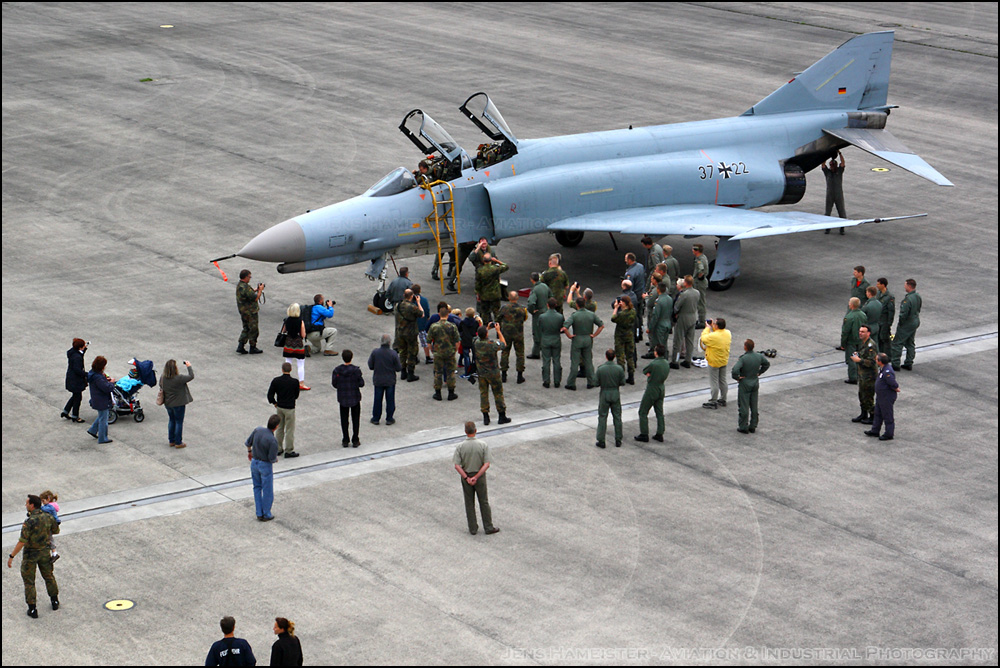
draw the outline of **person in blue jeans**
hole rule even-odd
[[[273,465],[277,460],[278,444],[274,434],[281,421],[280,417],[276,414],[270,417],[266,427],[257,427],[250,435],[245,443],[251,465],[251,473],[256,514],[258,521],[269,521],[274,519],[271,510],[274,498],[273,487]]]
[[[188,388],[188,383],[194,379],[194,372],[190,362],[184,360],[183,365],[187,368],[187,375],[179,374],[176,360],[172,359],[166,362],[160,382],[163,395],[163,402],[168,414],[168,438],[170,447],[181,449],[187,447],[182,438],[183,432],[183,424],[187,405],[192,401],[191,393]]]
[[[374,372],[373,376],[374,396],[371,424],[379,424],[382,413],[383,397],[385,401],[386,425],[394,425],[396,374],[402,370],[401,360],[397,352],[391,349],[392,337],[388,334],[382,334],[380,347],[372,351],[368,360],[368,368]]]
[[[93,362],[88,377],[88,382],[90,390],[90,406],[98,412],[98,416],[88,430],[89,434],[97,439],[101,444],[114,442],[108,436],[108,423],[109,413],[113,407],[112,390],[114,381],[103,373],[107,364],[107,359],[99,355]]]

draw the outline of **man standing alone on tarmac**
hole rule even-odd
[[[238,308],[243,325],[243,329],[240,336],[237,353],[242,354],[248,354],[245,345],[249,340],[250,346],[249,354],[259,354],[264,352],[256,347],[259,332],[258,319],[259,311],[259,301],[265,285],[259,282],[256,289],[250,287],[249,283],[252,277],[250,270],[245,269],[240,272],[240,280],[237,286],[236,296]]]
[[[36,569],[41,572],[53,610],[59,610],[58,587],[53,571],[50,543],[53,534],[59,534],[59,527],[53,516],[41,509],[43,504],[37,495],[28,495],[25,505],[28,515],[22,526],[21,533],[17,544],[9,556],[7,566],[11,569],[15,556],[23,550],[21,569],[28,617],[38,618],[36,603],[35,576]]]
[[[469,531],[473,535],[479,533],[475,507],[476,499],[478,497],[485,535],[496,534],[500,529],[494,526],[488,496],[486,473],[492,463],[488,445],[476,438],[477,430],[475,423],[469,420],[465,425],[466,440],[456,448],[453,458],[453,463],[461,478]]]
[[[770,365],[766,357],[754,351],[755,344],[753,340],[747,339],[744,343],[744,353],[734,366],[731,375],[734,380],[738,381],[738,432],[745,434],[755,432],[759,420],[758,405],[759,383],[759,376],[768,370]]]

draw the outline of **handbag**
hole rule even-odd
[[[156,405],[160,406],[164,405],[164,393],[162,384],[162,380],[158,390],[156,401]]]
[[[283,348],[284,347],[287,335],[283,326],[281,330],[276,337],[274,342],[274,346]]]

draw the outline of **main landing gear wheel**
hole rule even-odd
[[[576,231],[555,231],[555,237],[558,243],[563,246],[569,248],[575,247],[580,244],[584,236],[584,232]]]
[[[373,298],[373,305],[378,308],[387,313],[389,313],[393,311],[395,304],[388,299],[386,294],[376,292]]]
[[[735,281],[735,277],[731,277],[720,281],[709,281],[709,287],[711,291],[722,292],[731,288]],[[710,263],[709,273],[710,277],[714,272],[716,262],[713,259]]]

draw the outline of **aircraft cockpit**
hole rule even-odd
[[[418,182],[429,183],[439,180],[450,181],[460,177],[463,169],[472,168],[472,162],[464,150],[436,121],[419,109],[415,109],[406,115],[399,127],[400,131],[416,145],[419,150],[428,157],[422,161],[412,176]]]
[[[384,197],[394,195],[416,187],[417,182],[414,176],[410,171],[403,167],[398,167],[368,189],[363,195],[373,197]]]
[[[496,106],[485,92],[480,92],[470,96],[459,109],[485,134],[491,139],[491,143],[481,144],[478,148],[475,164],[477,170],[508,159],[517,154],[517,139],[510,130]]]

